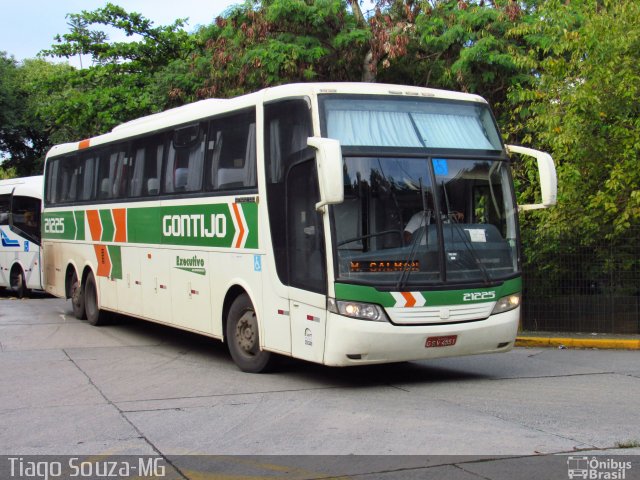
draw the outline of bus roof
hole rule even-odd
[[[38,176],[34,176],[0,180],[0,195],[10,194],[13,192],[17,195],[28,196],[42,199],[43,179],[42,175]]]
[[[46,157],[54,156],[94,146],[161,130],[227,112],[250,107],[263,102],[268,102],[289,97],[312,96],[323,94],[384,95],[415,97],[425,97],[483,103],[488,103],[478,95],[421,87],[386,84],[352,82],[328,82],[326,83],[296,83],[267,88],[256,92],[229,99],[206,99],[126,122],[115,127],[111,132],[84,140],[53,146]]]

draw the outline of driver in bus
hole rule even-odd
[[[407,245],[413,241],[413,236],[418,229],[422,227],[426,227],[431,224],[433,212],[430,210],[425,211],[419,211],[414,214],[407,223],[403,232],[403,236],[404,244]],[[443,216],[443,223],[461,223],[464,219],[464,213],[457,211],[453,211],[447,216]],[[426,244],[426,238],[422,238],[421,244]]]

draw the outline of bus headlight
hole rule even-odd
[[[330,312],[354,318],[372,321],[387,322],[388,320],[387,316],[383,309],[379,305],[359,302],[337,300],[330,297],[327,302],[327,308]]]
[[[491,315],[495,314],[502,313],[512,310],[516,308],[520,305],[521,299],[521,294],[519,293],[506,296],[499,299],[493,309]]]

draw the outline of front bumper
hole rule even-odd
[[[375,322],[355,319],[332,313],[327,313],[327,325],[325,343],[324,365],[341,366],[397,362],[445,357],[509,351],[514,345],[520,317],[520,307],[510,311],[490,316],[486,319],[462,323],[438,325],[396,325],[386,322]],[[456,344],[451,346],[425,348],[427,337],[457,335]]]

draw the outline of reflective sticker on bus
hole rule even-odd
[[[3,248],[4,247],[20,247],[19,240],[11,239],[6,235],[4,231],[0,230],[1,240]]]
[[[368,286],[338,283],[335,284],[335,291],[336,299],[348,301],[358,301],[377,304],[389,308],[412,308],[424,306],[434,307],[491,302],[508,295],[520,292],[522,288],[521,278],[515,278],[506,281],[490,290],[485,288],[471,289],[396,292],[382,291]]]

